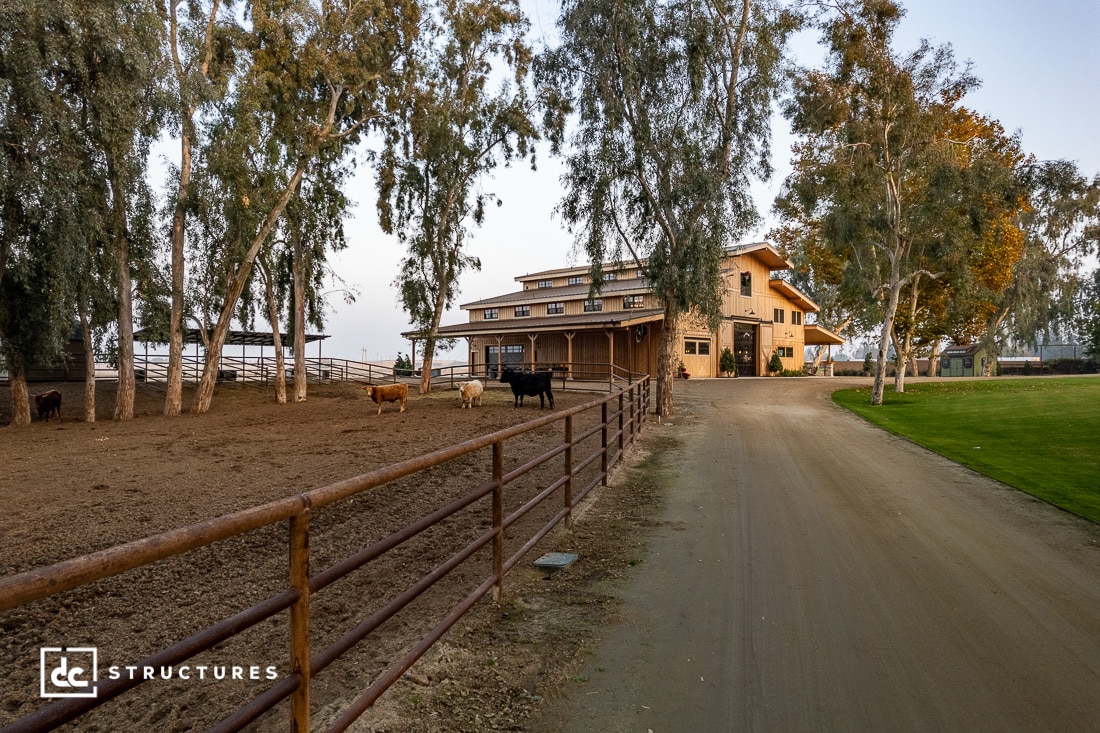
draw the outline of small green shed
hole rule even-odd
[[[940,375],[944,377],[965,377],[982,376],[987,362],[991,358],[988,349],[978,344],[955,344],[945,349],[941,354]]]

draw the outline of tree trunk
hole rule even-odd
[[[294,360],[295,364],[294,375],[294,402],[303,402],[307,399],[308,377],[306,366],[305,301],[304,264],[301,243],[301,234],[297,232],[294,236],[293,288],[294,296]]]
[[[884,395],[888,349],[893,329],[893,324],[898,305],[901,283],[895,278],[889,289],[889,296],[880,334],[871,404],[876,405],[882,405]]]
[[[79,317],[81,325],[83,345],[85,356],[84,421],[90,423],[95,421],[96,392],[95,369],[95,358],[89,320],[83,298],[81,298],[79,308]]]
[[[129,244],[125,203],[125,188],[115,167],[109,164],[112,193],[113,218],[118,272],[118,303],[117,324],[118,386],[114,416],[115,420],[127,420],[133,417],[135,392],[133,319],[132,304],[132,286],[129,261]]]
[[[305,170],[305,163],[301,163],[276,203],[269,213],[240,265],[236,274],[230,281],[219,317],[206,349],[203,373],[195,394],[192,411],[197,414],[202,414],[209,410],[215,386],[222,347],[229,330],[235,310],[259,251],[293,195],[297,189]],[[301,348],[296,342],[296,349]]]
[[[191,139],[194,133],[193,125],[185,118],[181,139],[181,168],[171,232],[171,272],[172,280],[169,331],[169,355],[167,377],[167,389],[163,412],[167,416],[179,416],[182,410],[182,360],[183,346],[182,323],[184,293],[185,243],[185,215],[189,192],[191,172]]]
[[[446,285],[441,283],[436,295],[431,322],[424,346],[420,388],[421,394],[429,394],[431,389],[431,374],[434,361],[434,351],[436,343],[436,337],[446,306]],[[453,280],[453,274],[448,278]]]
[[[25,427],[31,423],[31,415],[25,373],[9,367],[9,375],[12,410],[12,427]]]
[[[431,390],[431,374],[434,361],[434,356],[435,340],[432,336],[428,336],[424,341],[421,371],[420,390],[420,394],[428,394]]]
[[[940,343],[938,340],[933,343],[930,355],[930,359],[928,368],[925,375],[929,377],[934,377],[938,376],[939,368],[939,361]]]
[[[278,309],[274,293],[274,289],[270,270],[264,258],[259,257],[258,262],[264,282],[269,314],[269,321],[272,327],[272,333],[275,358],[275,380],[276,402],[280,404],[285,404],[287,400],[283,350],[278,317]]]
[[[674,412],[673,403],[673,386],[677,370],[678,324],[678,314],[666,303],[664,310],[665,314],[658,351],[656,390],[656,415],[664,417],[672,416]]]

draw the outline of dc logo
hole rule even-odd
[[[97,681],[97,647],[45,647],[40,649],[40,679],[41,683],[40,696],[44,698],[83,697],[97,697],[97,691],[94,686]]]

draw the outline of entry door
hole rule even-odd
[[[755,376],[757,372],[755,357],[756,353],[756,326],[744,324],[734,324],[734,354],[738,376]]]

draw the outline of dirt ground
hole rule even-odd
[[[114,384],[103,383],[97,394],[98,423],[81,422],[82,384],[34,385],[63,391],[62,419],[0,429],[0,575],[10,575],[328,484],[546,414],[530,404],[514,410],[510,392],[490,388],[480,409],[462,410],[455,390],[410,397],[407,413],[388,403],[379,416],[358,384],[312,385],[305,403],[276,405],[271,390],[235,384],[220,385],[209,414],[162,417],[163,392],[140,384],[135,420],[113,422]],[[361,731],[519,730],[568,680],[615,611],[616,600],[600,586],[622,576],[640,556],[659,493],[648,477],[641,447],[638,468],[624,470],[571,527],[554,530],[508,576],[502,605],[483,600],[352,728]],[[128,664],[286,588],[287,531],[285,523],[0,614],[0,726],[38,708],[38,655],[41,646],[96,646],[102,668]],[[314,574],[488,480],[491,461],[486,450],[316,512],[311,523],[311,565]],[[485,530],[490,521],[485,501],[313,596],[314,654]],[[487,574],[488,554],[484,551],[314,678],[313,725],[327,723]],[[272,683],[266,680],[173,680],[150,681],[70,725],[82,731],[205,730]],[[192,664],[288,669],[285,612],[196,657]],[[561,424],[505,444],[505,472],[523,464],[561,439]],[[540,553],[551,550],[577,552],[582,560],[548,579],[530,564]],[[541,508],[509,530],[505,550],[515,551],[557,506]],[[505,512],[514,511],[538,491],[540,472],[509,487]],[[251,730],[287,730],[285,702],[252,725]],[[592,400],[596,393],[556,392],[558,410]],[[0,426],[11,422],[10,393],[0,390]],[[661,439],[651,436],[647,448],[658,451]]]

